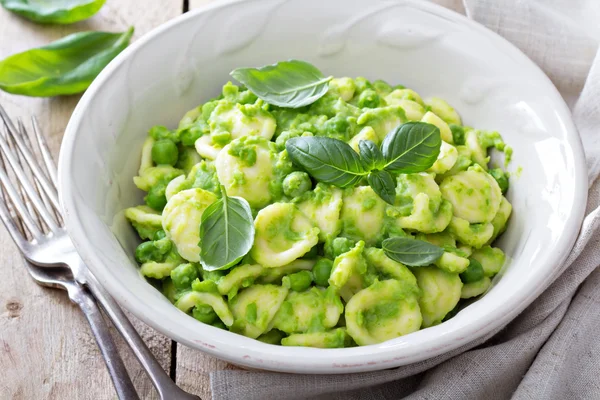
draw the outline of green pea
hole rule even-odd
[[[288,275],[283,278],[283,286],[287,287],[292,290],[298,292],[304,291],[309,288],[312,282],[312,275],[310,271],[305,270],[292,274]]]
[[[375,80],[372,84],[375,89],[377,92],[385,95],[390,93],[393,90],[391,86],[386,82],[382,80]]]
[[[166,236],[166,232],[163,230],[159,230],[154,234],[153,239],[155,241],[160,240],[165,238]]]
[[[476,282],[484,278],[484,271],[482,266],[480,262],[473,258],[469,258],[470,263],[466,270],[459,275],[463,283],[471,283]]]
[[[496,180],[501,190],[502,194],[506,193],[509,187],[509,180],[507,174],[501,169],[500,168],[496,168],[489,171],[490,175]]]
[[[328,281],[330,276],[333,265],[332,261],[326,258],[320,258],[314,266],[312,271],[313,273],[315,283],[320,286],[325,287],[329,285]]]
[[[464,145],[465,143],[465,134],[464,129],[462,126],[454,124],[449,124],[449,126],[451,130],[453,138],[453,141],[455,145]]]
[[[181,130],[180,134],[180,138],[181,142],[184,146],[188,146],[190,147],[194,146],[196,140],[202,136],[205,131],[204,127],[208,125],[202,120],[201,122],[197,122],[188,127]],[[205,130],[208,131],[208,129]]]
[[[372,84],[366,79],[362,77],[357,77],[354,81],[356,89],[356,93],[358,93],[359,94],[368,89],[372,89],[374,88]]]
[[[176,143],[180,142],[179,141],[178,132],[176,131],[170,130],[166,127],[157,125],[151,128],[148,133],[152,138],[158,141],[164,139],[168,139]]]
[[[367,89],[360,94],[358,98],[358,102],[357,105],[362,108],[374,108],[379,107],[381,103],[381,99],[377,92],[371,89]]]
[[[353,240],[343,237],[337,237],[326,246],[326,255],[334,258],[340,255],[349,251],[354,247],[355,243]]]
[[[171,279],[175,287],[179,289],[189,288],[193,282],[198,278],[198,271],[195,265],[191,263],[187,263],[185,264],[181,264],[172,270],[170,274]]]
[[[158,211],[162,211],[166,205],[167,201],[165,193],[166,189],[166,185],[162,183],[153,186],[149,191],[145,198],[144,198],[147,205],[152,208]]]
[[[158,262],[162,260],[163,256],[160,251],[156,247],[152,241],[142,242],[136,249],[135,252],[135,259],[141,264],[146,262],[153,261]]]
[[[177,145],[173,141],[169,139],[161,139],[154,143],[151,151],[152,159],[156,164],[161,165],[170,165],[172,166],[176,164],[179,156],[178,151]]]
[[[286,177],[283,181],[283,191],[285,195],[294,198],[299,196],[311,189],[312,186],[312,182],[309,175],[305,172],[295,171],[286,176]]]

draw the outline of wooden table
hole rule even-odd
[[[103,400],[117,397],[93,337],[83,316],[77,307],[70,303],[65,292],[38,287],[28,276],[18,252],[7,233],[0,227],[0,399],[86,399]],[[31,23],[0,8],[0,58],[51,42],[76,31],[97,30],[120,32],[132,25],[136,28],[133,41],[157,26],[189,9],[196,8],[215,0],[109,0],[98,14],[86,21],[66,26],[48,26]],[[156,357],[181,387],[206,399],[210,399],[209,372],[234,367],[224,362],[179,344],[156,332],[131,316],[132,320]],[[34,114],[38,117],[53,153],[57,157],[63,133],[69,118],[80,96],[40,99],[6,94],[0,91],[0,102],[10,115],[26,118]],[[114,335],[141,399],[158,398],[151,383],[131,352],[118,335]],[[462,0],[435,0],[440,4],[460,10]]]

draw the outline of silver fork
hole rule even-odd
[[[33,135],[45,167],[40,167],[32,146],[28,145],[27,134],[23,125],[19,123],[20,133],[15,127],[4,110],[0,105],[0,117],[3,121],[8,133],[8,137],[0,136],[0,153],[13,172],[14,177],[11,181],[7,168],[0,168],[0,183],[13,207],[12,213],[6,206],[0,205],[0,217],[14,241],[27,261],[39,267],[59,267],[68,268],[77,284],[85,287],[102,306],[108,316],[129,345],[149,376],[158,392],[161,399],[178,400],[200,400],[197,396],[188,393],[179,388],[168,376],[154,357],[131,323],[117,304],[89,271],[78,254],[64,227],[58,199],[56,169],[46,143],[35,118],[32,118]],[[29,169],[33,178],[29,178],[25,170],[19,162],[20,158]],[[16,150],[10,145],[9,141],[14,141]],[[27,234],[22,234],[20,225]]]
[[[137,394],[113,340],[108,327],[93,296],[81,285],[75,281],[70,268],[60,266],[48,268],[38,267],[25,260],[26,269],[35,282],[42,286],[66,290],[72,302],[78,305],[87,319],[105,362],[116,391],[120,399],[140,400]],[[15,212],[15,207],[9,197],[4,185],[2,185],[1,195],[3,202],[0,206],[0,217],[5,221],[6,214],[16,222],[16,227],[24,239],[30,234],[24,229],[24,225]],[[21,186],[18,187],[19,197],[24,203],[30,215],[35,217],[38,226],[42,226],[41,221],[28,201]],[[0,137],[7,142],[10,149],[15,152],[14,141],[8,138],[4,129],[0,129]],[[0,154],[0,174],[7,170],[4,157]],[[16,151],[18,164],[22,167],[23,159]],[[37,193],[41,195],[36,181],[35,183]],[[20,134],[24,131],[20,129]]]

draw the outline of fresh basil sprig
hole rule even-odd
[[[298,60],[289,60],[259,68],[237,68],[229,74],[243,84],[258,97],[267,103],[286,108],[297,108],[311,104],[324,95],[328,90],[328,83],[333,77],[326,77],[314,66],[306,62]]]
[[[441,247],[435,245],[427,242],[411,238],[403,237],[394,237],[383,240],[382,244],[382,248],[387,256],[391,259],[406,265],[416,267],[429,265],[435,262],[443,255],[444,251]]]
[[[65,37],[46,46],[30,50],[10,56],[0,62],[0,89],[10,93],[30,96],[43,97],[74,94],[84,91],[103,68],[127,46],[133,33],[133,26],[128,31],[121,33],[98,32],[92,31],[76,33]]]
[[[396,195],[395,190],[396,185],[395,184],[394,178],[391,173],[385,170],[375,170],[369,173],[367,181],[371,187],[383,200],[392,205],[394,204]]]
[[[309,174],[319,181],[329,183],[342,188],[355,185],[362,178],[368,174],[358,154],[345,142],[337,139],[326,137],[297,137],[286,140],[286,148],[290,158],[293,162],[305,169]]]
[[[230,268],[239,262],[250,250],[253,244],[255,232],[251,210],[247,201],[239,197],[228,197],[222,185],[221,187],[222,197],[206,208],[202,215],[200,229],[201,264],[205,270],[210,271]]]
[[[369,140],[361,140],[359,143],[359,153],[366,167],[371,170],[376,169],[382,168],[385,164],[385,160],[381,151],[377,145],[373,141]]]
[[[395,201],[395,184],[392,173],[413,173],[425,171],[433,165],[439,155],[441,143],[440,129],[431,124],[420,122],[408,122],[397,127],[386,136],[382,144],[381,151],[373,141],[364,140],[359,142],[359,155],[345,142],[340,140],[326,137],[299,137],[288,139],[286,143],[286,148],[290,158],[296,165],[304,169],[317,180],[340,187],[348,187],[356,184],[365,177],[373,190],[385,201],[393,205]]]
[[[89,18],[99,11],[107,0],[62,0],[58,1],[54,0],[0,0],[0,4],[6,9],[30,20],[41,23],[69,24]]]
[[[440,151],[441,141],[440,130],[435,125],[419,122],[409,122],[398,126],[384,138],[381,148],[385,161],[385,165],[383,169],[393,172],[402,173],[414,173],[421,172],[431,167],[436,161]]]

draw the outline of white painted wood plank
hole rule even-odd
[[[63,291],[38,287],[29,277],[18,253],[4,229],[0,228],[0,320],[0,364],[3,376],[0,380],[0,398],[13,399],[110,399],[116,396],[102,359],[85,320],[77,307],[71,304]],[[130,1],[108,0],[102,10],[89,20],[66,26],[36,25],[0,8],[0,58],[34,47],[43,45],[73,32],[87,30],[122,31],[132,25],[136,27],[135,39],[156,26],[180,14],[182,9],[182,0],[146,0]],[[75,96],[47,99],[37,99],[0,93],[0,102],[11,115],[27,118],[33,114],[38,116],[53,153],[57,155],[65,126],[80,96]],[[171,359],[171,340],[146,327],[138,321],[133,322],[165,369],[169,370]],[[157,398],[149,381],[131,353],[119,338],[118,342],[127,366],[142,399]]]

